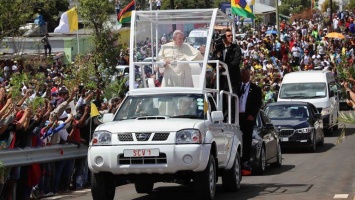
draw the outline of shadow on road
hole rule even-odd
[[[259,176],[275,175],[280,174],[291,170],[296,167],[294,166],[296,165],[282,165],[282,166],[278,168],[268,167],[266,169],[265,173],[262,175]]]
[[[259,184],[242,184],[241,189],[236,192],[224,192],[221,184],[217,184],[215,200],[244,200],[262,196],[266,197],[268,196],[273,200],[272,196],[275,195],[287,194],[292,195],[298,193],[304,193],[310,190],[314,186],[311,184],[275,184],[271,183]],[[155,188],[151,194],[141,197],[134,199],[137,200],[193,200],[194,192],[192,186],[171,186],[167,187],[159,187]]]

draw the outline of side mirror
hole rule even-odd
[[[274,129],[274,125],[271,123],[266,123],[265,128],[268,129]]]
[[[218,121],[223,121],[224,119],[223,112],[221,111],[213,111],[211,114],[211,118],[213,122]]]
[[[113,119],[114,114],[112,113],[107,113],[103,115],[102,120],[103,123],[111,122]]]
[[[318,119],[322,119],[322,117],[321,113],[315,113],[315,118]]]

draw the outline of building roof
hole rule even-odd
[[[253,7],[254,14],[259,15],[272,13],[276,12],[276,8],[262,3],[256,2],[255,1],[255,5]]]

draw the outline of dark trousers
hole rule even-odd
[[[51,45],[44,45],[45,54],[47,57],[47,48],[48,50],[49,55],[51,55]]]
[[[243,134],[242,139],[243,137],[243,152],[242,161],[245,162],[250,160],[251,152],[252,135],[254,126],[254,121],[251,121],[247,120],[247,118],[248,116],[243,113],[240,113],[239,116],[239,121],[241,130]]]

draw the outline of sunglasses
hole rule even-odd
[[[226,35],[226,37],[232,37],[232,35]]]

